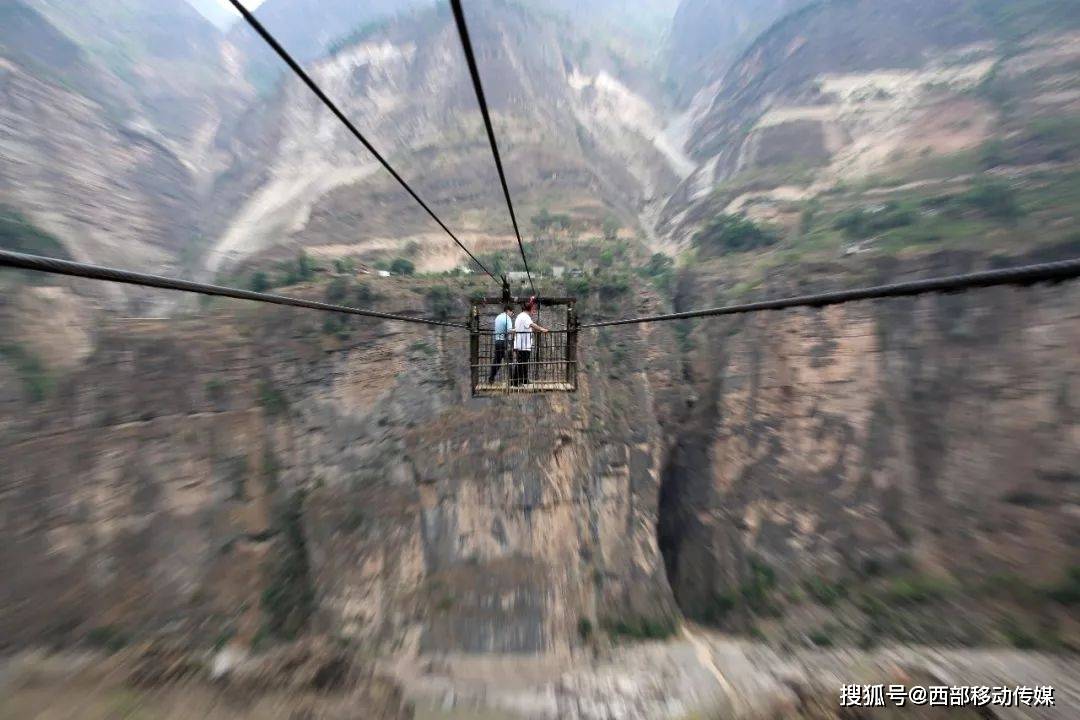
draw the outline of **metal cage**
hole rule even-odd
[[[501,353],[494,336],[494,321],[503,310],[504,298],[487,297],[473,301],[470,318],[470,360],[472,393],[473,397],[556,392],[577,392],[577,363],[578,323],[575,298],[537,298],[538,308],[534,321],[549,329],[549,333],[533,332],[533,348],[525,362],[524,355],[513,350],[513,336],[508,337]],[[510,302],[519,308],[523,299],[512,298]]]

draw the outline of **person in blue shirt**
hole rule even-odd
[[[494,327],[494,362],[490,369],[489,382],[493,384],[504,359],[507,355],[507,344],[513,335],[514,322],[513,309],[508,303],[504,308],[504,312],[500,313],[495,320]]]

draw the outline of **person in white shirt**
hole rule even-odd
[[[529,381],[529,364],[533,346],[533,333],[537,331],[548,334],[548,329],[543,327],[532,320],[531,314],[535,307],[535,301],[531,300],[523,305],[522,312],[517,315],[514,326],[514,337],[515,363],[512,376],[512,384],[516,386],[526,385]]]
[[[504,312],[497,317],[494,323],[493,337],[494,341],[494,360],[489,372],[489,383],[494,383],[497,375],[503,363],[504,358],[507,357],[507,342],[513,334],[514,323],[513,308],[508,302],[504,308]]]

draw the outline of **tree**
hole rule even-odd
[[[326,302],[332,304],[342,304],[348,295],[349,291],[349,284],[347,279],[343,277],[337,277],[332,280],[326,289]]]
[[[708,222],[703,229],[694,236],[694,245],[706,250],[713,250],[722,254],[746,251],[775,244],[778,238],[773,232],[756,224],[750,220],[739,216],[720,214]]]
[[[413,275],[415,272],[415,265],[408,259],[399,257],[394,259],[390,264],[389,269],[391,273],[402,275]]]
[[[658,252],[652,255],[645,269],[647,274],[654,277],[669,271],[673,268],[674,262],[671,257],[663,253]]]
[[[1023,214],[1023,210],[1018,201],[1014,190],[1002,182],[991,180],[980,180],[962,197],[966,203],[989,217],[1010,221],[1017,219]]]
[[[604,220],[602,227],[604,239],[608,241],[614,241],[618,238],[618,233],[621,227],[617,219],[611,216],[610,216]]]
[[[438,285],[430,288],[427,293],[427,298],[431,305],[433,315],[439,319],[446,319],[450,317],[454,314],[454,297],[448,286],[442,285]]]
[[[252,276],[249,286],[252,291],[259,292],[265,292],[270,286],[270,282],[267,273],[263,271],[257,271]]]
[[[297,257],[296,266],[298,279],[302,281],[310,280],[314,274],[314,265],[312,259],[304,250],[300,250]]]
[[[334,260],[334,267],[336,272],[344,274],[351,274],[355,273],[356,267],[354,259],[351,257],[346,257],[344,258],[338,258]]]
[[[553,222],[553,217],[547,208],[543,208],[529,220],[531,224],[538,234],[540,234],[548,230],[551,226]]]

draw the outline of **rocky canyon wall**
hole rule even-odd
[[[0,513],[3,624],[0,635],[8,646],[76,642],[89,636],[132,638],[171,632],[207,645],[235,635],[249,644],[313,629],[377,647],[486,652],[568,652],[586,628],[619,622],[671,624],[676,613],[654,536],[663,440],[655,408],[672,397],[671,359],[637,357],[619,372],[604,371],[617,347],[596,349],[577,397],[477,400],[468,397],[466,333],[358,320],[339,325],[319,314],[232,304],[192,319],[117,322],[100,329],[88,358],[37,402],[20,390],[18,369],[5,366]],[[427,312],[419,294],[401,292],[375,301],[386,309]]]
[[[777,623],[801,631],[871,641],[881,631],[915,640],[985,642],[1031,620],[1027,635],[1053,643],[1076,641],[1076,625],[1067,611],[1068,573],[1080,560],[1078,525],[1080,446],[1080,284],[1008,287],[722,319],[696,326],[693,366],[699,398],[668,459],[662,489],[660,539],[675,594],[688,616],[758,633]],[[860,270],[863,282],[962,272],[981,266],[973,255],[943,253],[919,260],[889,261]],[[810,271],[799,280],[780,281],[764,293],[770,297],[806,291]],[[937,620],[891,616],[896,607]],[[844,272],[833,266],[831,287]]]

